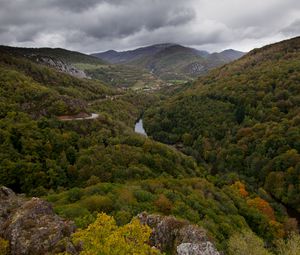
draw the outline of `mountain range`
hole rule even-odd
[[[91,54],[94,56],[114,64],[118,64],[129,65],[141,68],[141,67],[156,75],[160,78],[167,81],[178,80],[189,80],[203,74],[207,73],[209,70],[237,59],[244,55],[245,53],[233,50],[232,49],[223,51],[219,53],[211,53],[171,43],[164,44],[158,44],[146,47],[138,48],[134,50],[119,52],[112,50],[104,52]]]
[[[210,70],[243,56],[243,52],[232,50],[226,50],[219,53],[211,53],[190,48],[175,44],[167,43],[169,44],[159,44],[124,52],[108,51],[103,53],[88,55],[78,52],[57,48],[21,48],[4,46],[0,46],[1,51],[14,53],[33,61],[56,69],[63,72],[79,78],[91,78],[99,80],[119,88],[150,89],[155,89],[163,87],[170,84],[180,83],[194,79],[200,75],[204,75]]]

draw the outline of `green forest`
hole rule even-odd
[[[59,216],[74,221],[79,230],[73,235],[74,243],[84,241],[83,254],[93,254],[100,249],[106,254],[154,254],[172,254],[167,251],[153,250],[146,244],[152,230],[136,222],[135,216],[144,211],[164,215],[172,215],[203,228],[218,250],[230,255],[258,254],[299,255],[290,251],[291,247],[300,247],[299,227],[295,218],[291,218],[286,208],[300,213],[300,37],[254,50],[242,58],[212,71],[196,81],[146,93],[140,91],[116,89],[115,84],[109,85],[103,74],[98,74],[97,79],[79,79],[36,62],[22,51],[0,47],[0,184],[29,197],[40,197],[50,202]],[[148,137],[134,132],[134,125],[142,116]],[[79,62],[84,56],[63,52],[66,60]],[[100,114],[96,119],[77,120],[74,116],[88,116],[92,113]],[[4,251],[6,243],[0,237],[0,253]],[[73,116],[73,121],[63,121],[62,116]],[[122,243],[129,234],[131,241]],[[41,52],[47,56],[47,49]],[[96,64],[88,58],[89,64]]]
[[[208,76],[201,78],[186,90],[166,100],[161,104],[147,110],[145,118],[145,127],[148,133],[155,139],[168,144],[176,144],[184,153],[192,156],[210,172],[213,176],[222,178],[229,173],[235,173],[254,189],[263,188],[275,199],[299,211],[300,197],[299,175],[300,171],[300,129],[299,125],[300,111],[300,64],[299,59],[300,39],[296,38],[289,41],[254,50],[241,59],[211,72]]]

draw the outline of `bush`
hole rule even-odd
[[[101,183],[101,184],[94,186],[88,187],[86,190],[86,195],[95,195],[97,194],[104,195],[112,191],[114,187],[113,184],[109,183]]]
[[[267,251],[264,247],[264,245],[263,241],[252,232],[250,231],[244,231],[241,233],[237,233],[231,236],[228,242],[228,254],[231,255],[271,255],[271,253]]]
[[[165,214],[169,214],[171,210],[173,205],[172,203],[165,195],[161,194],[158,199],[154,202],[154,204],[160,212],[164,213]]]
[[[1,238],[0,239],[0,255],[8,255],[9,253],[9,243],[8,241]]]
[[[123,211],[119,211],[114,215],[116,216],[114,216],[118,226],[123,225],[124,225],[130,222],[130,221],[132,217],[131,213],[128,211],[127,211],[121,210]]]
[[[73,236],[73,242],[76,244],[83,243],[83,249],[82,254],[92,254],[113,255],[139,254],[142,255],[157,255],[162,254],[157,249],[151,248],[148,244],[151,232],[151,229],[147,226],[141,224],[138,220],[134,220],[130,223],[121,227],[117,227],[114,219],[106,214],[99,214],[96,220],[93,224],[89,225],[87,229],[77,231]]]
[[[154,199],[154,195],[151,193],[147,191],[141,190],[136,190],[135,192],[134,190],[134,195],[138,202],[152,202]]]
[[[81,201],[81,204],[91,212],[97,211],[98,212],[111,212],[113,209],[113,202],[109,197],[94,195],[89,197],[88,197]]]
[[[96,176],[92,175],[86,182],[86,186],[90,186],[98,184],[100,182],[101,182],[100,178]]]
[[[80,188],[73,188],[69,190],[67,196],[68,201],[73,203],[74,202],[75,202],[81,199],[82,195],[82,192]]]
[[[278,253],[278,255],[299,255],[300,253],[300,235],[295,233],[292,233],[287,241],[280,240],[277,245]]]
[[[87,228],[88,225],[92,223],[96,220],[96,215],[94,214],[92,214],[88,212],[84,216],[75,218],[74,221],[75,225],[80,228],[83,229]]]
[[[66,206],[60,209],[58,209],[59,214],[66,218],[73,219],[73,220],[78,217],[83,217],[85,215],[90,214],[88,210],[87,209],[82,207],[78,204],[73,204]]]

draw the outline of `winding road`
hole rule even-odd
[[[57,117],[60,119],[58,120],[65,121],[81,120],[86,120],[97,119],[99,116],[99,114],[95,113],[91,113],[91,115],[89,116],[84,117],[68,116],[63,116]]]

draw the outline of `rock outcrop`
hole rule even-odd
[[[45,57],[37,56],[36,55],[36,59],[35,59],[37,63],[41,63],[50,67],[52,67],[56,69],[61,72],[66,73],[75,77],[80,78],[89,78],[83,70],[78,69],[70,64],[67,63],[63,61],[62,60],[44,56]]]
[[[142,213],[137,216],[142,224],[146,224],[153,229],[150,239],[150,245],[154,246],[162,251],[180,255],[221,255],[207,236],[205,230],[197,226],[193,225],[186,221],[176,219],[175,217],[169,216],[151,215],[146,213]]]
[[[71,254],[77,254],[77,251],[70,241],[70,236],[75,230],[75,226],[70,222],[64,220],[53,212],[52,205],[38,198],[32,198],[29,200],[24,197],[17,195],[11,190],[5,187],[0,187],[0,236],[9,241],[11,254],[15,255],[32,254],[36,255],[43,254],[55,254],[55,253],[67,251]]]

